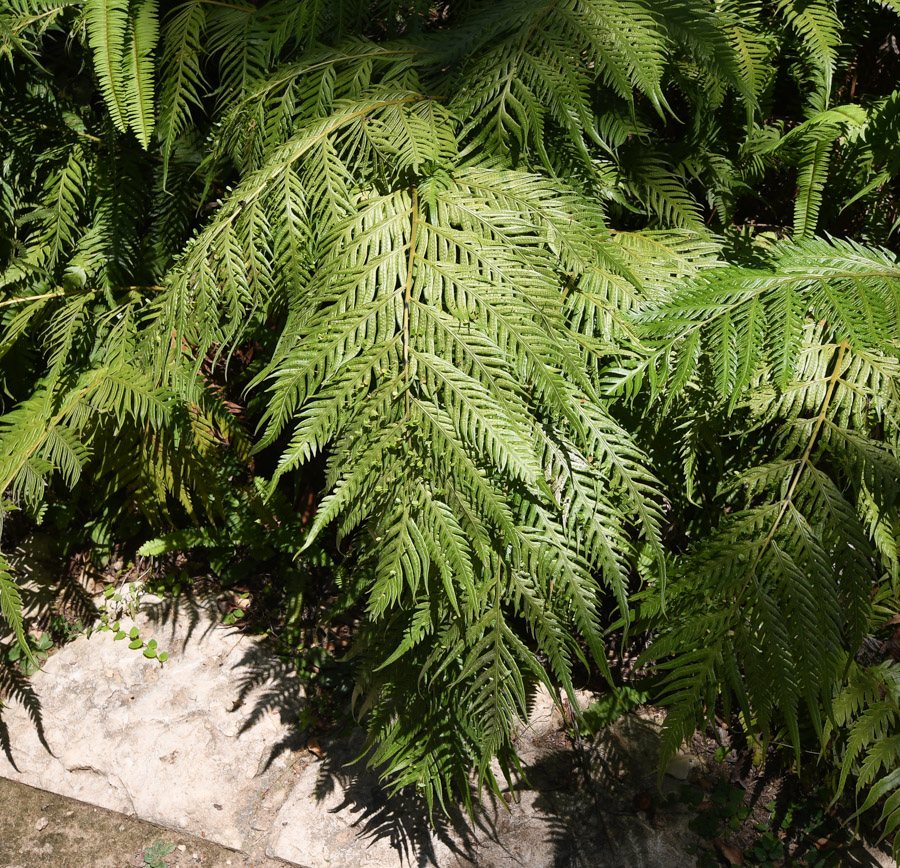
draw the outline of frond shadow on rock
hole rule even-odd
[[[232,667],[237,676],[237,692],[233,698],[233,711],[237,711],[250,704],[250,709],[238,732],[245,732],[273,712],[278,714],[283,725],[287,726],[287,735],[274,744],[259,770],[261,774],[282,754],[299,750],[305,746],[305,739],[299,723],[301,713],[306,703],[304,680],[296,668],[278,658],[263,642],[248,645],[240,659]],[[182,593],[177,596],[167,595],[161,598],[150,597],[141,604],[141,611],[157,629],[170,628],[170,641],[174,641],[180,623],[186,621],[186,629],[181,640],[182,650],[193,637],[200,642],[221,624],[215,595]]]
[[[41,744],[52,755],[52,751],[46,740],[43,726],[40,701],[28,678],[14,665],[4,661],[0,666],[0,726],[0,746],[11,765],[18,770],[13,756],[9,730],[2,714],[3,703],[11,698],[21,704],[26,711],[34,726]]]
[[[528,786],[537,793],[532,809],[541,815],[546,827],[545,834],[553,849],[555,868],[623,864],[640,864],[620,861],[615,839],[619,832],[611,833],[608,811],[631,801],[624,788],[619,785],[619,773],[623,765],[620,757],[607,757],[597,745],[585,746],[583,754],[570,748],[554,750],[543,755],[527,768]]]
[[[406,864],[418,866],[436,865],[435,838],[462,859],[474,863],[474,833],[458,809],[449,818],[437,810],[430,816],[424,797],[409,787],[392,795],[360,757],[364,741],[361,730],[356,730],[351,736],[322,739],[323,758],[314,795],[321,801],[338,791],[342,801],[331,810],[335,813],[347,811],[355,817],[353,824],[360,836],[373,842],[386,840]],[[272,747],[260,768],[260,774],[283,753],[297,751],[306,747],[308,734],[302,724],[302,714],[307,704],[305,679],[295,666],[278,658],[263,644],[252,644],[232,668],[238,676],[235,710],[247,704],[252,706],[240,728],[242,733],[272,713],[277,713],[288,733]]]
[[[359,731],[351,738],[322,744],[325,754],[320,767],[315,793],[317,800],[322,801],[339,789],[341,800],[330,812],[349,811],[355,818],[352,825],[356,828],[360,837],[374,842],[386,840],[397,853],[402,863],[419,868],[439,864],[435,848],[435,840],[443,844],[460,859],[477,864],[475,853],[476,843],[473,830],[460,810],[452,809],[449,816],[437,809],[430,816],[425,798],[413,788],[407,787],[392,793],[383,784],[374,770],[368,768],[361,757],[364,741]]]
[[[198,629],[202,627],[202,632],[199,637],[201,641],[217,626],[220,620],[214,594],[198,595],[184,592],[176,596],[168,594],[161,598],[152,597],[141,603],[141,611],[158,629],[170,627],[170,641],[174,640],[179,622],[187,621],[187,628],[181,642],[183,651]]]
[[[70,577],[63,576],[59,584],[59,590],[55,605],[59,612],[65,614],[68,620],[80,621],[85,625],[94,623],[100,614],[92,596],[81,582]]]
[[[592,739],[540,752],[525,770],[527,778],[513,790],[517,801],[524,799],[527,791],[535,792],[530,808],[544,822],[546,839],[552,846],[554,868],[616,868],[625,864],[636,868],[670,864],[659,850],[660,828],[668,826],[669,818],[659,818],[653,810],[642,810],[639,804],[644,793],[656,794],[656,774],[658,755],[658,729],[635,716],[627,715]],[[678,844],[671,839],[667,846]]]
[[[239,673],[238,690],[235,701],[235,709],[252,700],[252,708],[239,729],[242,734],[269,714],[277,713],[281,721],[288,729],[287,735],[273,745],[261,769],[265,770],[283,753],[302,749],[305,745],[304,733],[300,725],[300,716],[306,704],[304,680],[296,668],[273,656],[270,650],[261,645],[252,645],[246,649],[241,659],[232,668]]]

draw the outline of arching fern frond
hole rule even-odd
[[[703,272],[701,279],[674,293],[671,299],[655,307],[649,307],[639,315],[646,339],[664,342],[668,369],[673,371],[705,349],[715,370],[718,391],[734,404],[764,368],[770,371],[776,385],[783,387],[795,371],[806,325],[821,319],[834,340],[848,339],[854,347],[893,354],[900,315],[900,265],[892,254],[841,240],[812,239],[779,245],[767,270],[733,267]],[[696,333],[701,337],[700,344],[692,338]]]
[[[837,59],[837,50],[840,43],[840,25],[833,4],[825,0],[813,0],[813,2],[792,2],[792,0],[778,0],[777,9],[795,32],[821,83],[821,108],[826,108],[831,90],[831,85]]]
[[[148,148],[155,123],[154,74],[154,54],[158,39],[159,24],[156,0],[138,0],[132,8],[125,39],[122,73],[126,103],[124,108],[128,124],[144,148]]]
[[[663,661],[668,702],[675,706],[666,727],[666,747],[675,750],[704,706],[712,709],[717,695],[741,708],[745,725],[768,732],[777,720],[782,721],[799,753],[801,710],[820,731],[849,648],[855,650],[865,629],[871,589],[879,570],[871,537],[873,496],[876,515],[891,516],[900,479],[896,341],[900,272],[892,255],[844,242],[817,240],[778,245],[773,254],[778,276],[742,269],[713,270],[646,316],[647,334],[654,335],[662,309],[678,338],[665,347],[671,377],[687,365],[700,383],[707,377],[725,411],[734,414],[749,441],[768,458],[764,465],[746,461],[731,487],[720,490],[732,511],[675,571],[664,625],[646,658]]]

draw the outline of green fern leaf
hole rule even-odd
[[[138,0],[130,18],[124,46],[122,75],[125,104],[124,111],[129,126],[135,133],[142,147],[148,148],[155,121],[154,92],[154,54],[158,39],[157,0]]]
[[[20,592],[17,584],[10,574],[10,566],[4,557],[0,556],[0,614],[11,629],[16,642],[22,653],[32,666],[39,669],[39,664],[35,658],[26,637],[23,619],[23,604]]]
[[[92,50],[95,70],[106,107],[116,127],[122,132],[126,131],[128,118],[126,86],[122,73],[125,55],[129,8],[127,0],[86,0],[85,6],[88,40]]]

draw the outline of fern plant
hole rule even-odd
[[[834,727],[847,727],[838,793],[842,792],[851,774],[856,775],[856,792],[860,801],[858,813],[879,806],[884,836],[893,834],[900,823],[900,806],[898,764],[898,699],[900,695],[897,667],[894,662],[885,662],[868,668],[854,665],[845,686],[835,699]]]
[[[644,364],[665,366],[665,392],[686,388],[689,380],[706,380],[722,410],[732,418],[730,433],[748,457],[715,492],[728,504],[728,515],[694,547],[670,586],[666,612],[658,616],[662,631],[646,655],[668,672],[663,693],[672,709],[665,726],[671,750],[690,732],[703,708],[712,714],[719,694],[739,708],[745,721],[770,732],[776,707],[799,755],[801,707],[820,733],[848,654],[857,649],[866,627],[871,590],[896,557],[893,546],[897,459],[897,304],[900,270],[894,256],[835,241],[806,241],[781,246],[767,270],[732,267],[713,271],[642,315],[647,339],[661,338],[660,350]],[[647,615],[654,616],[663,602],[658,596],[648,603]]]
[[[870,621],[872,588],[897,582],[898,263],[890,251],[896,206],[895,85],[846,86],[858,46],[842,40],[842,19],[875,38],[887,13],[843,2],[758,2],[514,0],[496,4],[270,0],[262,3],[12,0],[0,12],[0,101],[7,124],[1,184],[0,492],[40,517],[67,496],[97,520],[87,495],[110,497],[109,534],[139,514],[146,552],[247,540],[252,549],[301,556],[324,551],[342,561],[342,605],[361,614],[353,655],[356,712],[369,731],[368,757],[396,787],[419,785],[430,806],[470,792],[468,773],[496,788],[492,759],[509,776],[516,762],[511,734],[537,682],[573,694],[576,666],[606,672],[605,632],[638,622],[655,636],[646,658],[662,672],[670,751],[721,701],[761,734],[783,725],[798,751],[808,726],[826,739],[848,665]],[[320,473],[325,480],[311,525],[299,519],[298,485]],[[862,242],[815,233],[841,228],[834,200],[860,219]],[[772,188],[793,216],[762,235]],[[2,580],[3,616],[16,625],[20,610],[11,578]]]

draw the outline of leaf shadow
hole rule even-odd
[[[46,740],[43,724],[40,700],[30,681],[15,665],[5,660],[0,664],[0,734],[0,747],[13,769],[19,771],[12,752],[12,744],[8,724],[4,721],[2,711],[3,705],[7,700],[12,699],[19,703],[25,710],[34,727],[41,744],[52,756],[53,752]]]
[[[356,730],[350,738],[322,740],[323,755],[313,793],[318,803],[338,801],[328,809],[330,813],[348,812],[353,818],[351,825],[360,837],[373,843],[385,840],[405,864],[418,868],[439,864],[436,843],[442,844],[461,860],[476,865],[476,837],[462,810],[452,805],[447,815],[437,809],[430,815],[425,797],[410,786],[391,792],[360,756],[364,746],[362,730]]]
[[[186,621],[188,625],[181,642],[182,652],[191,640],[203,641],[220,623],[215,594],[195,594],[188,592],[183,592],[177,595],[167,595],[160,597],[149,596],[141,602],[140,611],[157,629],[170,628],[170,642],[174,640],[180,623]]]
[[[306,735],[300,723],[302,710],[306,707],[305,682],[296,668],[274,656],[260,643],[247,648],[242,657],[233,667],[239,674],[235,708],[239,708],[247,702],[252,702],[252,706],[240,728],[242,734],[270,714],[277,714],[281,722],[287,729],[287,734],[273,744],[260,768],[260,773],[268,769],[274,761],[284,754],[302,750],[306,745]]]

